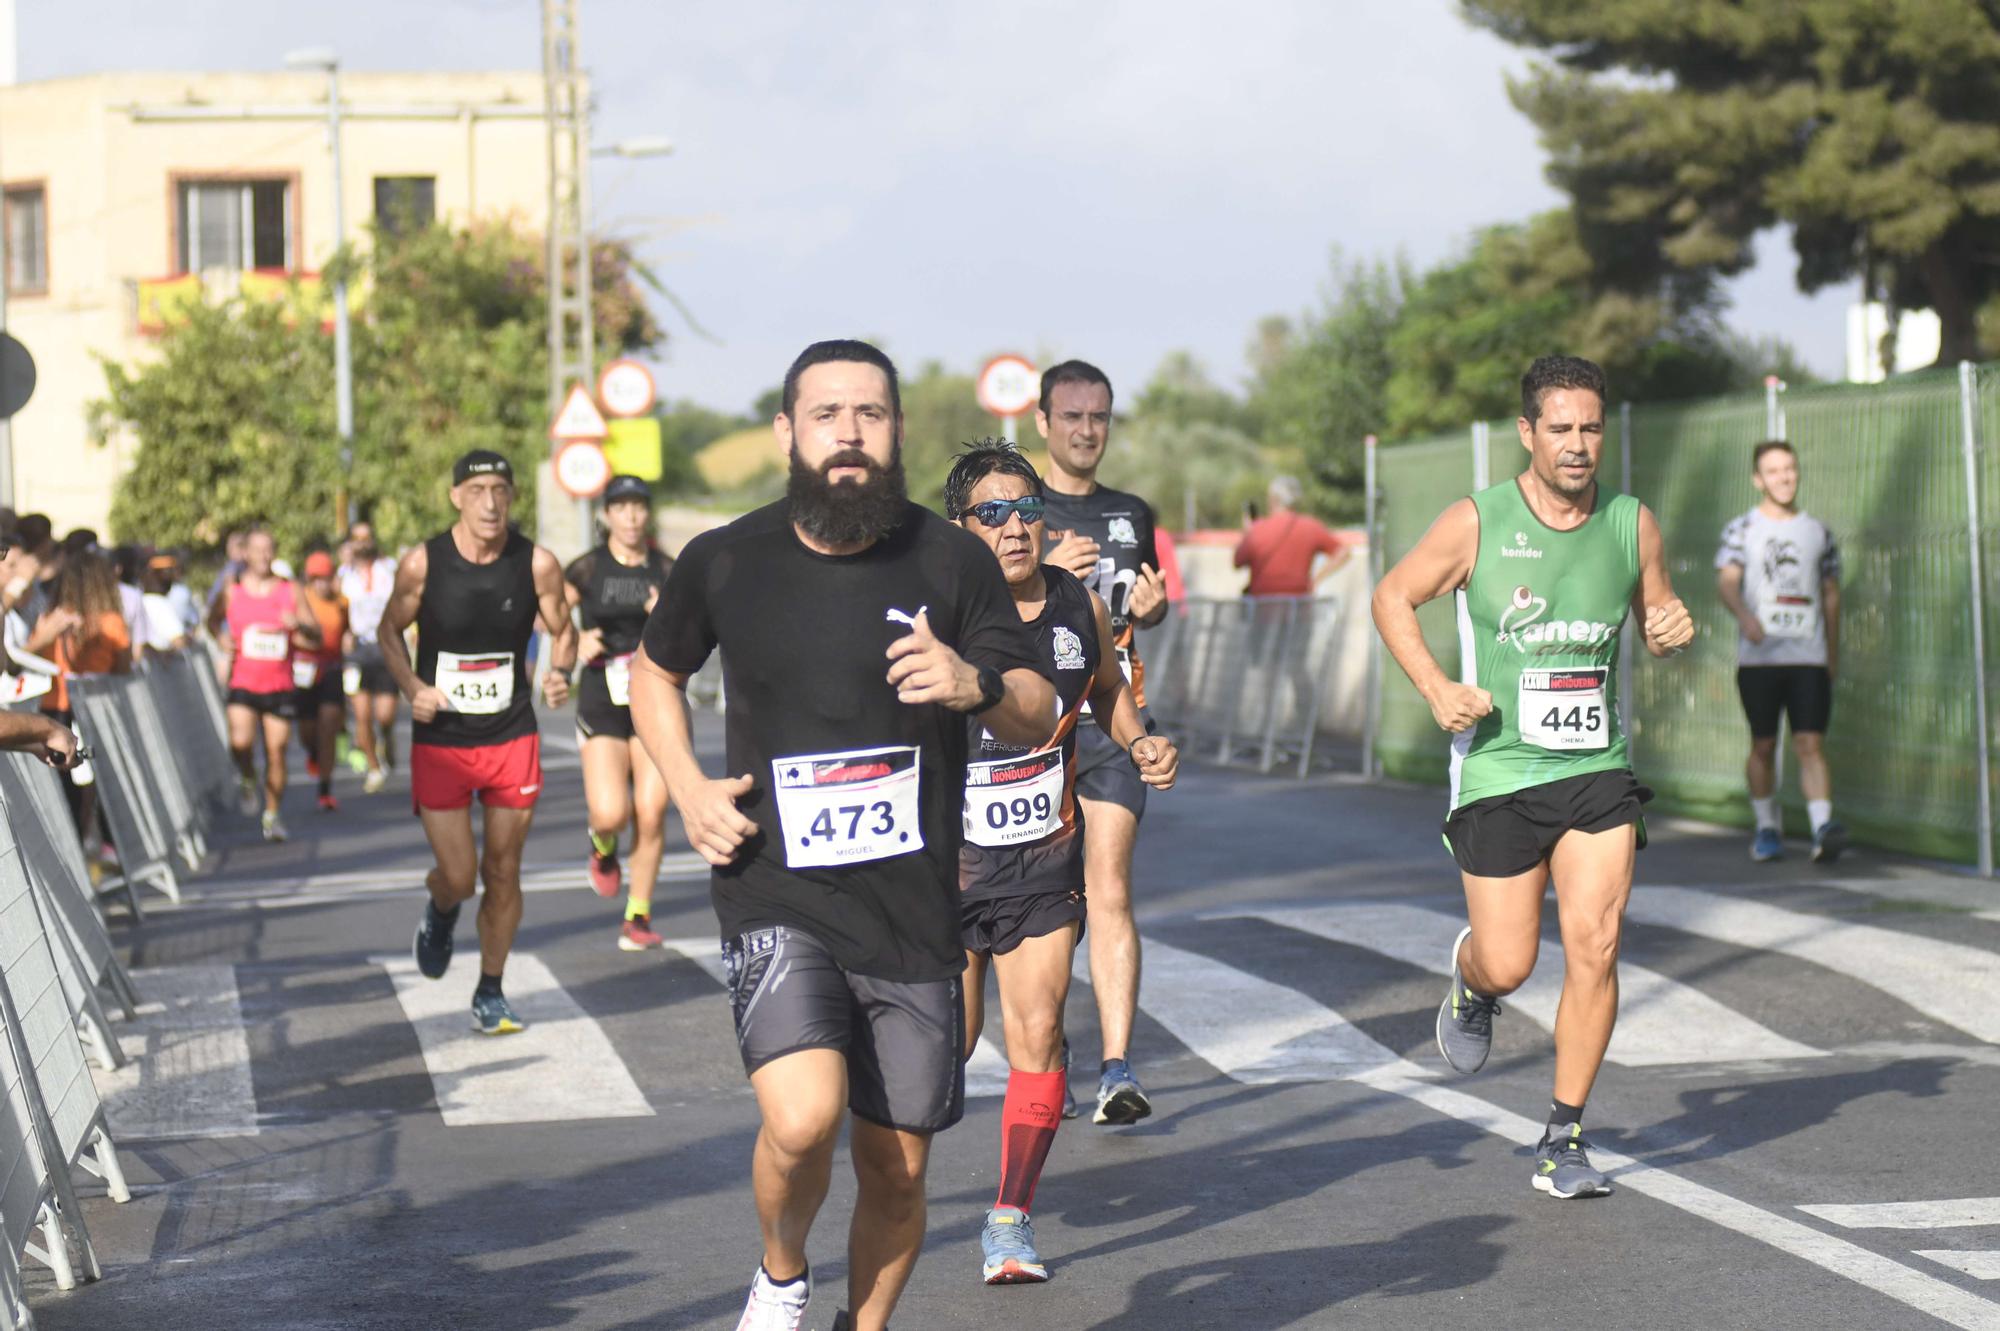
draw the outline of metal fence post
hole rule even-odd
[[[1365,529],[1367,545],[1369,599],[1372,613],[1372,596],[1384,570],[1378,521],[1379,509],[1377,459],[1378,437],[1370,433],[1364,440],[1365,484]],[[1376,776],[1375,747],[1380,722],[1382,650],[1380,635],[1370,630],[1371,640],[1367,663],[1361,758],[1361,771],[1364,777],[1372,779]]]
[[[1961,360],[1959,370],[1962,445],[1966,477],[1967,523],[1974,666],[1974,695],[1978,766],[1978,869],[1982,876],[1990,877],[1994,874],[1991,763],[1984,625],[1985,585],[1983,575],[1981,516],[1978,481],[1976,415],[1977,382],[1973,364]]]
[[[1490,485],[1490,442],[1488,424],[1483,421],[1475,421],[1471,426],[1473,474],[1473,487],[1475,491],[1483,490]]]
[[[1629,765],[1634,763],[1635,741],[1633,730],[1633,633],[1627,632],[1620,636],[1619,683],[1620,725],[1626,739]],[[1629,400],[1621,403],[1619,440],[1621,493],[1632,495],[1632,405]]]

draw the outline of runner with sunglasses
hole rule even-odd
[[[983,1231],[983,1278],[986,1284],[1034,1283],[1049,1278],[1034,1241],[1030,1211],[1035,1187],[1058,1127],[1067,1079],[1063,1056],[1063,1010],[1086,913],[1084,832],[1076,791],[1077,726],[1085,708],[1147,786],[1164,791],[1173,785],[1179,756],[1169,739],[1149,735],[1118,662],[1109,612],[1103,601],[1066,570],[1040,562],[1045,503],[1042,482],[1030,463],[1010,444],[989,439],[968,448],[957,460],[944,487],[946,514],[993,549],[1015,606],[1057,684],[1058,715],[1047,739],[1026,747],[998,741],[973,717],[965,788],[964,841],[959,854],[962,932],[966,954],[966,1056],[970,1057],[983,1025],[984,976],[989,959],[998,980],[1010,1077],[1002,1112],[1000,1186]]]

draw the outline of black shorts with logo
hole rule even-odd
[[[230,688],[227,695],[228,704],[249,707],[261,714],[274,716],[288,720],[296,719],[298,690],[288,689],[275,692],[261,693],[239,688]]]
[[[1777,737],[1781,710],[1788,717],[1792,733],[1826,733],[1832,708],[1832,677],[1825,665],[1739,666],[1737,677],[1739,695],[1754,738],[1764,739]]]
[[[1014,950],[1025,940],[1053,933],[1072,921],[1083,922],[1087,915],[1086,901],[1082,890],[1062,890],[1019,895],[971,899],[961,903],[962,939],[967,951],[1001,956]]]
[[[1082,799],[1108,802],[1129,809],[1136,818],[1144,819],[1148,790],[1129,756],[1091,718],[1080,718],[1077,728],[1075,793]],[[1148,734],[1156,729],[1147,717]]]
[[[934,1134],[955,1124],[963,1115],[965,1011],[960,977],[926,982],[896,982],[843,971],[823,944],[799,929],[777,926],[749,931],[722,944],[740,1052],[748,1075],[783,1055],[811,1048],[837,1049],[846,1056],[850,1111],[862,1119],[903,1131]]]
[[[1444,839],[1461,871],[1473,876],[1501,878],[1526,873],[1545,862],[1562,836],[1569,831],[1601,832],[1636,823],[1639,848],[1647,845],[1642,806],[1653,798],[1653,791],[1639,784],[1629,769],[1585,774],[1471,802],[1454,811],[1444,823]]]
[[[621,706],[612,702],[604,669],[587,666],[580,674],[576,695],[577,727],[584,739],[608,738],[630,741],[635,735],[629,706]]]

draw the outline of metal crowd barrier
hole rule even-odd
[[[1247,764],[1269,773],[1281,762],[1294,765],[1302,778],[1311,771],[1324,674],[1341,612],[1336,598],[1290,597],[1245,597],[1232,599],[1191,599],[1175,609],[1144,641],[1148,708],[1174,733],[1184,752],[1206,756],[1224,764]]]

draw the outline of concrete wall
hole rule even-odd
[[[317,272],[337,247],[323,73],[277,72],[252,74],[123,74],[91,76],[0,88],[0,178],[12,185],[39,181],[47,190],[49,291],[8,300],[8,328],[36,358],[39,379],[34,398],[13,420],[15,508],[49,513],[59,532],[78,525],[106,530],[113,483],[130,464],[135,445],[128,439],[89,443],[86,405],[105,391],[97,356],[128,364],[152,355],[156,341],[136,331],[135,283],[175,273],[176,178],[283,177],[291,180],[295,268]],[[545,211],[547,161],[538,71],[463,74],[351,74],[342,78],[346,239],[361,241],[372,218],[374,178],[400,175],[435,176],[438,216],[457,225],[477,217],[513,214],[539,230]],[[296,118],[249,118],[238,113],[252,107],[293,112]],[[223,117],[192,121],[167,116],[190,110]],[[410,113],[450,111],[443,120]]]

